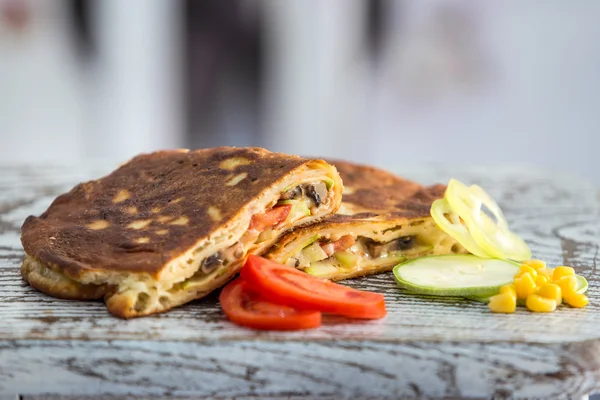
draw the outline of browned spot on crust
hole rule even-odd
[[[130,206],[125,209],[125,211],[129,214],[130,214],[134,215],[138,213],[138,208],[135,206]]]
[[[210,217],[213,221],[220,221],[222,218],[221,212],[220,212],[219,208],[218,208],[214,206],[210,206],[207,211]]]
[[[164,229],[156,231],[156,234],[159,235],[164,235],[168,234],[168,230],[167,229]]]
[[[252,160],[249,159],[244,157],[234,157],[224,160],[219,164],[220,168],[227,170],[233,170],[240,166],[247,165],[252,163]]]
[[[87,227],[92,230],[102,230],[107,228],[111,225],[110,224],[108,221],[104,220],[95,220],[88,224]]]
[[[345,196],[353,194],[355,191],[356,190],[352,188],[347,186],[344,186],[343,191],[343,195]]]
[[[247,172],[243,172],[231,178],[226,184],[228,186],[234,186],[247,177]]]
[[[148,237],[142,237],[135,239],[135,242],[141,244],[149,243],[150,242],[150,238]]]
[[[126,189],[120,189],[113,199],[113,203],[117,204],[118,203],[122,202],[129,199],[131,197],[131,193]]]
[[[148,225],[153,221],[149,219],[147,220],[138,220],[134,221],[127,225],[127,228],[138,230],[145,228]]]
[[[189,218],[186,216],[182,216],[168,223],[171,225],[187,225],[189,221]]]

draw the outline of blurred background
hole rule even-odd
[[[175,1],[153,0],[0,0],[0,163],[70,163],[106,160],[120,162],[135,154],[161,148],[257,145],[289,153],[352,159],[389,168],[433,163],[469,165],[528,165],[581,175],[600,184],[600,133],[600,1],[512,0],[482,2],[452,0],[187,0]]]

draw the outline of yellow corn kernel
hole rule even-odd
[[[538,275],[539,276],[545,276],[548,280],[552,280],[553,273],[554,269],[550,268],[539,268],[541,269],[537,269]]]
[[[548,279],[546,276],[542,275],[539,275],[535,277],[535,282],[538,287],[540,287],[548,283]]]
[[[587,296],[583,294],[577,293],[565,293],[564,298],[565,302],[571,306],[577,308],[582,308],[586,306],[588,304],[589,300]]]
[[[566,276],[554,282],[555,283],[561,288],[563,296],[564,298],[567,294],[576,293],[577,284],[577,280],[575,276],[573,275],[569,275],[571,276]]]
[[[527,265],[522,264],[518,272],[514,277],[516,278],[520,278],[521,277],[525,274],[530,274],[534,279],[537,275],[537,271],[532,267]]]
[[[531,311],[536,312],[552,312],[556,309],[557,305],[556,300],[552,299],[545,298],[539,295],[533,294],[527,296],[526,303],[527,308]]]
[[[560,280],[562,278],[566,276],[570,276],[575,275],[575,270],[571,267],[563,266],[559,266],[554,269],[553,273],[553,277],[552,277],[554,281]]]
[[[524,262],[521,264],[527,265],[537,270],[544,268],[546,268],[546,263],[543,261],[535,259],[533,259],[531,260],[522,261]]]
[[[542,297],[555,300],[557,305],[560,305],[562,302],[562,291],[560,287],[556,284],[548,283],[538,288],[540,289],[535,293]]]
[[[526,273],[519,278],[515,278],[514,282],[516,291],[517,298],[521,299],[525,299],[531,294],[535,292],[536,286],[535,282],[533,278],[530,273]]]
[[[514,313],[516,309],[516,298],[511,292],[505,292],[491,297],[488,305],[491,311],[497,313]]]
[[[499,292],[499,294],[508,293],[509,293],[516,298],[516,289],[514,283],[512,284],[506,284],[500,287]]]

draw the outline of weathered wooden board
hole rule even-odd
[[[319,330],[289,333],[257,332],[233,326],[222,316],[215,295],[162,315],[128,321],[112,318],[101,303],[62,301],[40,294],[23,283],[18,271],[23,255],[19,240],[19,227],[27,215],[41,213],[55,197],[79,181],[106,172],[108,168],[0,168],[0,394],[26,398],[136,396],[231,398],[343,398],[446,398],[469,397],[572,398],[600,391],[600,273],[596,267],[600,238],[600,203],[596,186],[579,179],[522,168],[481,169],[432,167],[418,170],[404,169],[406,175],[425,183],[447,181],[450,176],[482,185],[498,199],[514,229],[530,243],[535,255],[553,264],[570,264],[590,279],[590,306],[582,310],[564,308],[550,315],[532,314],[521,309],[516,315],[495,315],[488,312],[486,306],[458,298],[439,299],[410,295],[396,287],[390,274],[346,282],[353,286],[385,293],[389,314],[385,320],[359,323],[331,316]]]

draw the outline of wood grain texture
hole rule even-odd
[[[23,254],[19,240],[19,226],[28,215],[41,213],[55,197],[79,181],[97,176],[111,168],[67,168],[23,169],[0,167],[0,394],[37,398],[130,396],[134,397],[279,398],[461,398],[573,398],[600,391],[600,273],[596,268],[600,243],[600,205],[597,189],[588,182],[561,175],[520,168],[485,169],[433,167],[423,170],[404,169],[406,176],[426,184],[447,181],[450,176],[484,186],[500,203],[512,227],[527,240],[536,256],[555,264],[570,264],[590,280],[590,306],[582,310],[563,308],[552,314],[532,314],[522,309],[515,315],[489,314],[487,306],[458,298],[438,298],[410,295],[396,287],[390,273],[347,282],[351,286],[385,293],[389,314],[383,321],[354,322],[341,318],[328,317],[322,329],[289,333],[257,332],[234,326],[224,319],[214,295],[163,315],[127,321],[112,318],[100,303],[63,301],[43,295],[23,283],[18,272]]]

